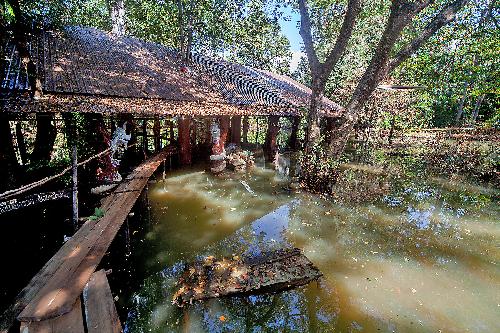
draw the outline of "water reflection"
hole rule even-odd
[[[197,171],[179,172],[149,191],[152,207],[152,225],[143,244],[153,253],[149,258],[140,257],[141,263],[149,273],[142,285],[131,297],[133,303],[125,324],[127,332],[205,332],[264,332],[268,331],[319,332],[439,332],[498,332],[500,308],[500,228],[499,191],[482,185],[468,184],[461,186],[422,177],[422,173],[390,177],[382,173],[376,175],[390,184],[369,200],[353,205],[337,203],[304,193],[291,193],[285,183],[271,170],[256,168],[251,174],[216,177]],[[324,274],[324,278],[306,286],[278,294],[216,299],[180,309],[170,304],[176,280],[186,263],[208,255],[218,256],[249,255],[284,247],[300,247]],[[379,186],[380,178],[368,178]],[[242,183],[246,183],[256,195],[248,191]]]

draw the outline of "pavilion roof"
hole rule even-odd
[[[193,53],[187,66],[183,63],[175,50],[159,44],[144,41],[130,37],[121,37],[93,28],[69,27],[62,31],[46,31],[32,36],[30,43],[30,52],[41,80],[44,97],[38,100],[27,98],[29,86],[26,72],[21,64],[15,44],[11,42],[4,47],[3,75],[1,83],[4,110],[13,111],[55,112],[70,111],[99,112],[130,112],[140,114],[179,114],[203,116],[208,115],[300,115],[309,104],[310,89],[285,76]],[[336,116],[342,111],[341,107],[325,98],[322,107],[322,113],[326,116]]]

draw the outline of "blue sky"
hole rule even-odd
[[[296,69],[299,61],[300,61],[300,57],[304,55],[301,50],[302,48],[302,39],[299,33],[298,23],[300,20],[300,16],[298,12],[293,10],[290,6],[286,6],[288,7],[283,8],[284,17],[291,18],[287,21],[283,19],[283,16],[279,21],[279,23],[283,32],[285,36],[289,39],[292,52],[292,59],[290,65],[292,71]]]

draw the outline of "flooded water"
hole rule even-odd
[[[500,215],[498,190],[461,179],[453,181],[429,175],[423,170],[381,168],[351,164],[345,167],[345,175],[350,184],[339,182],[335,198],[323,198],[294,190],[272,170],[258,167],[246,175],[228,174],[222,177],[215,177],[197,168],[172,173],[165,182],[159,181],[149,188],[151,211],[150,223],[135,255],[145,278],[128,299],[128,314],[124,324],[126,332],[437,332],[500,332]],[[210,255],[217,257],[257,253],[268,249],[299,247],[324,274],[323,278],[306,286],[278,294],[215,299],[181,308],[171,304],[175,283],[185,263]]]

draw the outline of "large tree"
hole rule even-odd
[[[364,111],[364,106],[379,83],[414,53],[432,36],[442,27],[454,20],[457,13],[469,0],[442,1],[438,3],[431,0],[419,0],[415,1],[399,0],[394,0],[391,4],[382,35],[372,53],[371,59],[364,73],[359,80],[346,105],[344,114],[329,134],[329,152],[331,156],[338,157],[343,153],[346,144],[354,125]],[[348,0],[342,25],[341,25],[335,42],[326,55],[325,60],[321,61],[314,43],[312,26],[309,11],[305,0],[299,0],[299,8],[301,16],[300,33],[303,39],[311,74],[313,92],[308,116],[307,139],[306,146],[309,154],[320,140],[320,121],[319,112],[320,102],[324,94],[326,82],[345,51],[355,28],[356,19],[361,11],[361,0]],[[402,34],[418,15],[422,14],[424,10],[427,18],[425,25],[413,39],[406,41],[401,38]]]

